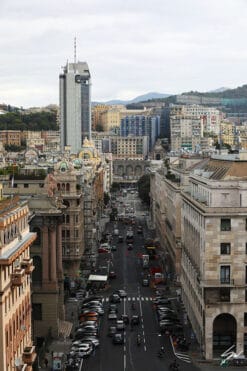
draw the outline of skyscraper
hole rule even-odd
[[[81,148],[85,138],[91,139],[91,96],[90,92],[91,88],[91,78],[88,66],[86,62],[68,63],[66,65],[63,69],[63,73],[59,75],[60,89],[60,120],[61,142],[61,149],[64,150],[66,146],[70,147],[71,152],[74,153],[78,152]]]

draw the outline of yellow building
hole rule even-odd
[[[17,130],[1,130],[0,133],[0,140],[3,144],[4,145],[13,145],[20,146],[21,144],[21,131]]]
[[[235,125],[229,122],[221,122],[220,125],[221,137],[221,141],[225,144],[229,144],[227,145],[233,146],[235,143]]]
[[[101,123],[104,131],[109,131],[113,128],[116,127],[120,127],[121,119],[127,116],[138,115],[145,114],[146,115],[152,110],[143,109],[145,110],[129,110],[125,108],[126,107],[119,105],[115,105],[117,106],[110,106],[108,110],[101,113]]]
[[[102,125],[101,118],[101,114],[109,109],[109,106],[102,104],[98,104],[100,105],[93,106],[92,109],[92,130],[96,130],[97,128],[97,126],[101,126]]]

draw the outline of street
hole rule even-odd
[[[115,371],[117,368],[119,371],[150,370],[168,370],[170,364],[175,358],[169,336],[164,334],[159,333],[155,309],[152,300],[154,296],[154,289],[142,286],[143,269],[141,262],[141,255],[143,251],[144,240],[149,234],[146,224],[145,209],[138,198],[136,194],[130,194],[129,196],[118,200],[118,205],[119,213],[125,213],[125,208],[133,209],[137,220],[137,224],[143,226],[144,235],[136,233],[137,225],[133,226],[134,236],[133,250],[128,250],[125,240],[126,231],[128,227],[121,222],[110,222],[107,226],[107,232],[112,233],[112,240],[111,244],[117,247],[116,251],[111,252],[111,260],[110,269],[116,271],[117,277],[110,282],[110,289],[103,294],[104,298],[103,300],[105,313],[101,318],[100,329],[100,346],[94,354],[84,361],[83,370],[106,371]],[[116,289],[124,289],[127,293],[127,297],[122,299],[118,306],[118,318],[122,314],[126,314],[130,317],[134,314],[140,315],[140,324],[135,326],[132,331],[130,325],[127,325],[124,331],[124,344],[113,345],[111,337],[107,336],[109,326],[115,323],[114,321],[108,320],[107,315],[109,304],[109,295]],[[185,362],[181,360],[177,359],[181,370],[200,370],[190,362],[190,358],[185,355]],[[124,236],[124,242],[118,244],[118,236],[113,236],[113,230],[117,227],[119,234]],[[158,352],[162,345],[165,348],[164,357],[158,358]],[[137,346],[137,334],[141,335],[141,344]],[[104,254],[100,254],[99,260],[104,261]],[[135,310],[131,309],[133,301],[135,304]],[[130,205],[124,208],[124,204]]]

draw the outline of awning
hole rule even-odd
[[[90,275],[88,279],[88,281],[98,281],[103,282],[107,281],[107,275]]]
[[[61,321],[60,319],[59,324],[59,335],[60,335],[66,338],[67,337],[69,337],[73,326],[73,323],[66,321]]]

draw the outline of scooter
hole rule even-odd
[[[141,337],[138,333],[137,338],[137,345],[140,346],[141,342]]]

